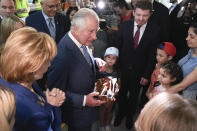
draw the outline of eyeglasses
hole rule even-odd
[[[58,8],[59,4],[53,5],[48,5],[45,3],[46,6],[51,9]]]

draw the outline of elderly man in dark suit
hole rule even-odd
[[[69,29],[69,25],[68,27],[69,22],[68,18],[64,16],[64,15],[57,12],[57,11],[59,0],[42,0],[41,2],[42,10],[34,14],[33,14],[26,18],[26,25],[34,28],[41,32],[44,32],[48,34],[52,37],[53,37],[57,44],[60,40],[65,34]]]
[[[133,122],[133,117],[136,113],[138,97],[139,93],[141,87],[147,85],[155,64],[155,54],[157,45],[159,42],[159,38],[160,30],[159,26],[153,23],[149,19],[152,13],[152,3],[145,1],[138,1],[135,5],[133,14],[135,18],[128,21],[122,23],[118,32],[117,41],[117,46],[120,51],[120,57],[121,79],[121,86],[119,94],[118,102],[119,106],[118,114],[116,117],[114,125],[117,126],[120,124],[124,116],[126,116],[126,126],[129,130],[132,126]]]
[[[96,34],[99,27],[99,19],[97,15],[92,9],[82,8],[75,14],[71,23],[71,29],[62,39],[58,45],[58,53],[55,59],[53,60],[52,65],[49,69],[48,74],[48,84],[49,88],[57,87],[65,91],[67,99],[64,106],[63,111],[64,115],[63,116],[68,126],[68,131],[90,131],[92,123],[96,120],[97,113],[95,107],[100,105],[105,102],[98,100],[93,97],[99,94],[93,92],[93,90],[95,85],[96,75],[95,62],[88,48],[96,38]]]
[[[26,18],[26,25],[32,27],[33,27],[39,31],[39,32],[43,32],[49,34],[56,42],[57,45],[58,43],[63,36],[68,32],[69,28],[69,21],[67,17],[62,14],[57,12],[57,11],[59,0],[42,0],[41,2],[42,10],[35,13],[31,15]],[[43,78],[40,80],[38,80],[38,82],[41,88],[44,90],[46,89],[46,73]]]

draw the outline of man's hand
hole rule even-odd
[[[94,96],[98,96],[99,93],[97,92],[93,92],[89,94],[86,96],[86,104],[84,105],[92,107],[96,106],[100,106],[102,104],[106,102],[104,101],[99,100],[95,98],[94,97]]]
[[[141,77],[140,83],[142,86],[146,86],[148,83],[149,82],[148,79],[147,79],[143,77]]]
[[[96,63],[98,67],[100,72],[105,72],[107,67],[107,63],[105,61],[100,58],[94,58],[96,61]]]
[[[66,97],[65,98],[65,93],[59,89],[57,88],[53,88],[50,92],[48,88],[46,91],[46,98],[48,103],[54,106],[61,106],[63,102],[64,102]]]

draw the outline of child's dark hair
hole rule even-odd
[[[191,23],[190,28],[191,26],[194,30],[195,34],[197,34],[197,23]]]
[[[179,83],[183,80],[183,73],[181,67],[175,63],[171,61],[168,62],[163,64],[162,64],[160,68],[165,69],[166,73],[169,74],[172,79],[175,78],[177,79],[173,82],[169,84],[172,86],[175,85]]]
[[[164,49],[165,44],[163,42],[161,43],[157,46],[157,49],[165,50]],[[167,52],[165,53],[169,56],[170,56]]]
[[[68,18],[70,14],[74,9],[77,13],[78,10],[78,7],[74,6],[70,6],[67,11],[66,14],[66,15]]]

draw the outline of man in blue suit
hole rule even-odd
[[[69,21],[67,17],[62,14],[57,12],[57,8],[58,6],[59,0],[42,0],[41,2],[42,10],[35,13],[26,18],[26,25],[32,27],[33,27],[39,31],[39,32],[43,32],[48,34],[56,41],[56,45],[66,33],[69,29]],[[38,82],[41,88],[44,90],[46,89],[46,73],[43,78],[40,80],[38,80]],[[52,30],[51,28],[52,25]]]
[[[104,103],[104,102],[94,98],[94,96],[98,95],[97,93],[93,93],[93,91],[95,84],[96,77],[95,62],[88,48],[96,38],[96,34],[99,27],[99,19],[97,15],[92,9],[82,8],[74,15],[71,26],[71,30],[64,36],[58,45],[58,53],[54,60],[53,59],[52,65],[49,69],[48,74],[48,85],[50,89],[56,87],[61,89],[65,91],[66,93],[67,100],[65,101],[65,105],[63,109],[64,116],[63,116],[68,126],[68,131],[91,131],[91,127],[92,123],[96,120],[97,112],[95,107],[100,105]]]
[[[67,17],[62,14],[57,12],[57,11],[59,0],[42,0],[41,2],[42,10],[38,12],[27,17],[26,21],[26,25],[34,28],[41,32],[44,32],[48,34],[53,37],[57,44],[60,40],[65,34],[69,29],[68,25],[69,21]],[[51,30],[49,26],[52,25],[54,29]],[[51,25],[50,23],[50,18],[51,19]]]

